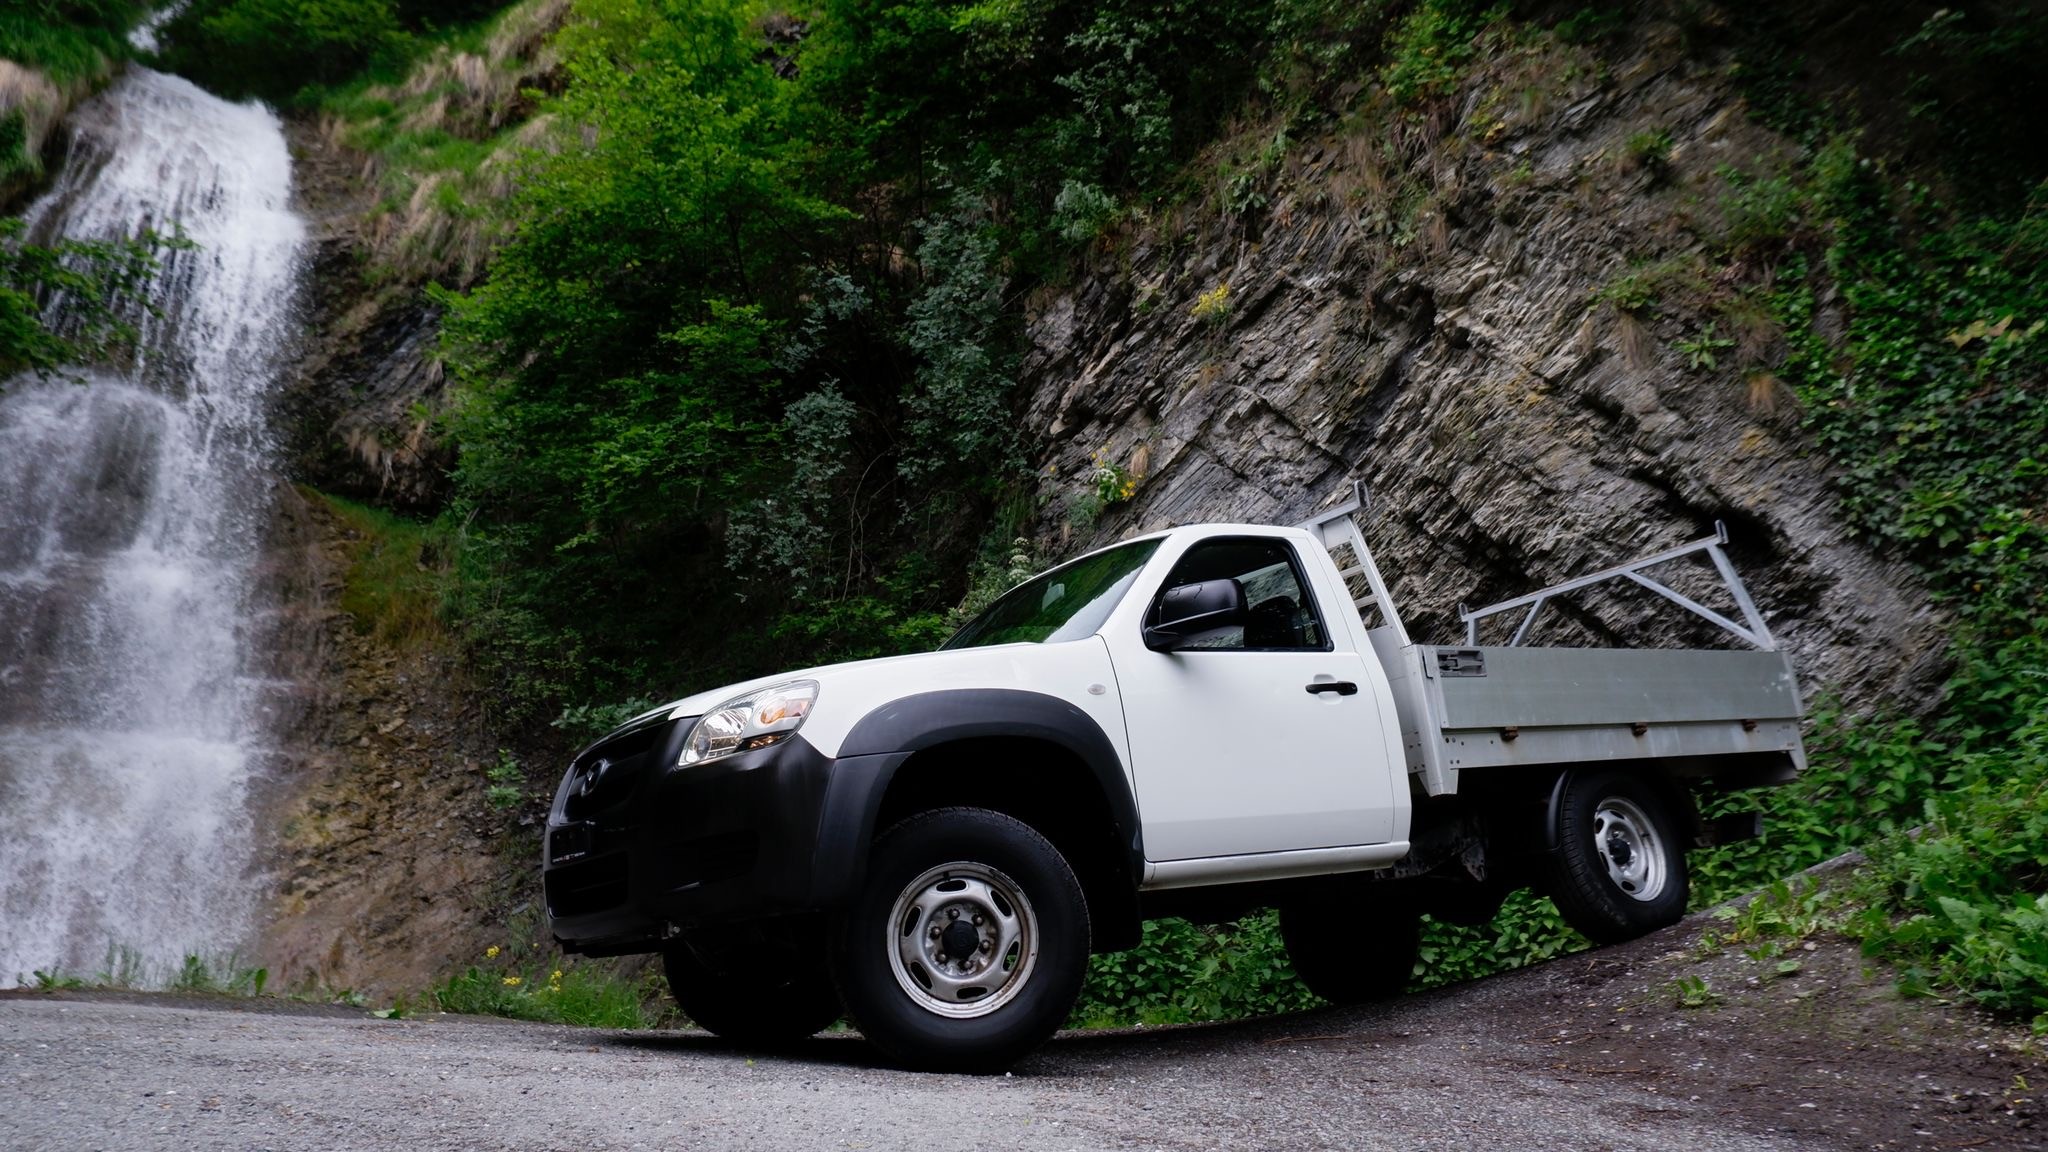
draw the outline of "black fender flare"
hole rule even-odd
[[[866,864],[867,849],[875,835],[881,804],[897,769],[917,751],[960,740],[1012,737],[1045,741],[1073,753],[1095,776],[1110,811],[1119,847],[1126,851],[1133,887],[1141,880],[1144,864],[1142,833],[1133,792],[1116,747],[1092,717],[1071,703],[1047,694],[1022,690],[980,688],[939,690],[906,696],[875,708],[854,725],[841,744],[826,786],[813,865],[818,891],[830,903],[837,903],[856,888]]]

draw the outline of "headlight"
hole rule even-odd
[[[818,695],[819,687],[815,681],[795,681],[769,687],[725,703],[703,715],[694,726],[685,742],[678,766],[692,765],[739,752],[770,746],[791,736],[801,725]]]

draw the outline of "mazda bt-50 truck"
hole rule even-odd
[[[1677,921],[1687,905],[1687,850],[1755,831],[1701,819],[1694,794],[1784,782],[1804,766],[1794,671],[1722,550],[1726,533],[1463,615],[1464,642],[1439,646],[1410,639],[1355,521],[1356,501],[1296,527],[1203,523],[1137,537],[1071,560],[1010,590],[934,652],[806,669],[704,692],[636,717],[575,756],[559,788],[545,834],[543,886],[553,934],[567,951],[595,956],[659,952],[677,1003],[700,1026],[747,1045],[792,1040],[848,1015],[870,1042],[906,1065],[956,1069],[997,1069],[1044,1041],[1069,1015],[1091,954],[1136,946],[1144,919],[1175,915],[1216,923],[1275,906],[1294,967],[1313,992],[1339,1003],[1398,993],[1416,965],[1420,916],[1481,924],[1514,888],[1546,892],[1569,922],[1596,942],[1623,941]],[[1712,650],[1540,647],[1524,643],[1548,601],[1607,580],[1628,582],[1722,627],[1739,646]],[[1650,573],[1681,560],[1718,579],[1724,611]],[[1480,644],[1481,629],[1514,632],[1502,643]]]

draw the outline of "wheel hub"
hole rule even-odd
[[[895,902],[888,928],[891,966],[900,988],[919,1006],[938,1015],[960,1018],[984,1017],[1015,997],[1028,980],[1037,955],[1038,930],[1034,910],[1015,882],[994,867],[970,862],[956,862],[930,869],[906,886]]]
[[[954,919],[944,928],[941,937],[946,952],[952,956],[966,958],[975,956],[980,950],[981,934],[976,931],[967,920]]]
[[[1610,882],[1626,896],[1642,902],[1654,901],[1663,893],[1668,877],[1666,852],[1661,833],[1646,811],[1632,800],[1619,796],[1607,796],[1596,806],[1593,818],[1594,841]]]
[[[1629,865],[1634,854],[1630,843],[1622,834],[1614,833],[1609,836],[1607,849],[1610,860],[1617,866],[1625,868]]]

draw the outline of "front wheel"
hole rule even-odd
[[[1689,896],[1689,879],[1681,828],[1665,795],[1639,774],[1614,769],[1569,773],[1558,799],[1556,845],[1547,863],[1550,895],[1566,922],[1597,943],[1619,943],[1675,923],[1683,916]]]
[[[837,995],[822,964],[763,963],[754,967],[730,966],[722,971],[709,966],[689,944],[678,941],[664,955],[664,967],[671,994],[684,1014],[704,1029],[742,1046],[777,1046],[805,1038],[831,1025],[842,1014]]]
[[[866,1038],[895,1060],[920,1068],[972,1071],[999,1070],[1044,1041],[1064,1022],[1080,990],[1090,949],[1088,910],[1077,878],[1056,848],[1028,825],[993,811],[952,807],[916,815],[887,830],[874,846],[867,878],[839,926],[834,972],[845,1006]]]

